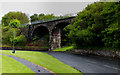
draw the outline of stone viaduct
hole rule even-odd
[[[56,49],[61,47],[61,32],[63,28],[71,23],[71,21],[76,17],[74,16],[72,17],[61,19],[54,20],[45,22],[30,24],[28,24],[26,29],[25,30],[27,31],[24,31],[25,34],[28,39],[32,41],[33,37],[37,34],[38,35],[40,34],[38,33],[45,34],[47,33],[49,36],[49,42],[48,40],[49,44],[49,50],[51,50]]]

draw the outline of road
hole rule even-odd
[[[76,69],[80,71],[86,75],[120,75],[120,62],[117,61],[119,61],[118,59],[114,59],[110,60],[109,58],[109,60],[101,57],[95,56],[90,56],[80,55],[76,55],[71,53],[63,52],[47,52],[47,53],[57,59],[66,64],[70,65],[70,66],[75,68]]]

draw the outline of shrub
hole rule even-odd
[[[2,32],[5,32],[9,30],[9,26],[2,26]]]
[[[3,43],[10,43],[11,45],[10,40],[11,39],[13,39],[13,33],[15,30],[16,29],[12,28],[10,29],[2,34],[5,34],[3,35],[2,35],[2,39]]]
[[[14,44],[17,46],[24,46],[26,44],[26,40],[27,41],[25,36],[23,35],[19,35],[21,36],[16,36],[14,40]],[[12,45],[13,43],[13,38],[10,38],[10,41]]]
[[[34,36],[34,38],[32,40],[34,41],[39,39],[39,37],[38,36]]]
[[[15,36],[14,41],[15,45],[17,45],[21,46],[26,44],[26,40],[27,41],[25,36],[24,35],[20,35],[20,29],[15,28],[17,29],[12,28],[7,31],[3,33],[5,34],[3,35],[2,38],[3,43],[8,43],[12,45],[13,43],[13,35],[15,30]]]

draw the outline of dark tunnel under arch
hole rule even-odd
[[[33,42],[34,40],[36,42],[36,46],[37,45],[44,48],[45,46],[45,48],[49,48],[49,31],[47,27],[43,26],[41,26],[37,27],[33,32],[32,39]]]

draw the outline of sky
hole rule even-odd
[[[36,13],[38,14],[42,13],[47,14],[53,14],[57,16],[68,14],[76,14],[78,12],[82,11],[87,5],[92,3],[96,1],[99,1],[97,0],[0,0],[0,21],[2,17],[6,14],[11,11],[16,11],[14,12],[19,11],[20,11],[27,14],[29,16],[30,16]]]

